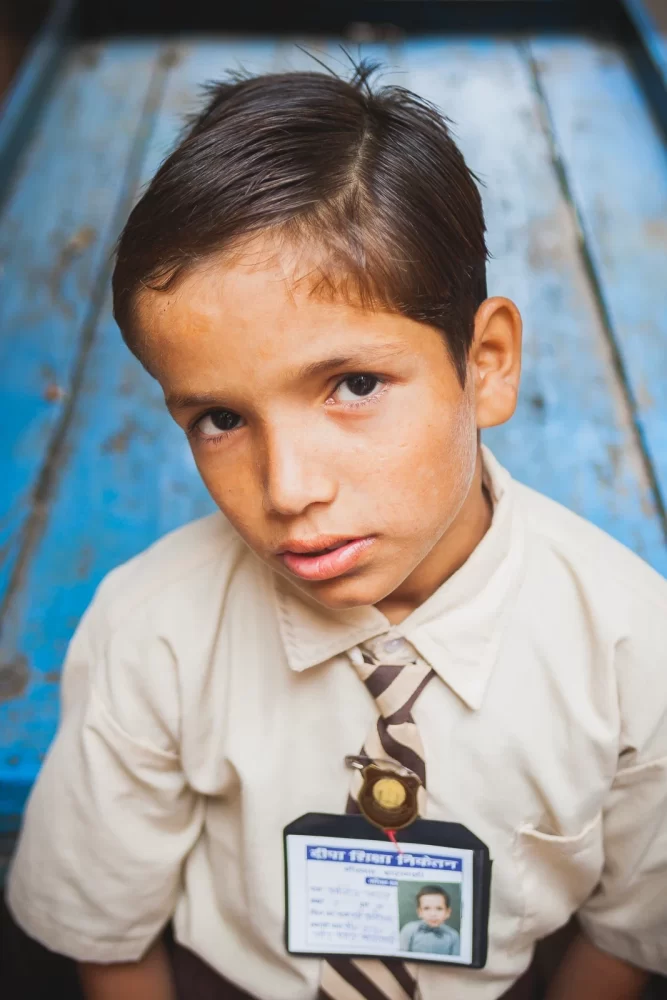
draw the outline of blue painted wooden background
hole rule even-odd
[[[293,41],[210,39],[173,46],[154,41],[115,41],[73,48],[54,86],[0,217],[0,600],[0,820],[6,831],[15,829],[25,798],[57,725],[59,673],[68,640],[102,575],[164,532],[210,509],[182,434],[167,418],[158,388],[125,350],[111,316],[108,289],[111,245],[131,203],[173,142],[182,115],[197,106],[197,84],[241,65],[256,71],[313,66],[296,41],[337,67],[346,65],[336,42],[305,38]],[[491,246],[490,291],[515,298],[525,319],[525,363],[520,408],[511,424],[488,435],[489,442],[514,475],[581,513],[624,542],[661,571],[667,572],[665,501],[667,494],[667,151],[625,57],[613,44],[578,37],[441,39],[432,37],[363,46],[362,53],[383,60],[387,78],[423,93],[452,117],[467,160],[487,186],[484,194]]]

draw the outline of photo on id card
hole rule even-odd
[[[402,840],[399,851],[388,839],[291,833],[287,829],[285,838],[288,951],[295,954],[331,955],[338,954],[372,957],[393,957],[419,961],[478,966],[478,949],[474,948],[474,901],[475,860],[473,849]]]

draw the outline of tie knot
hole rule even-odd
[[[361,643],[360,647],[362,654],[366,654],[366,658],[371,657],[373,662],[378,663],[397,665],[401,666],[414,661],[418,658],[413,646],[405,638],[391,631]]]
[[[412,722],[411,709],[416,699],[433,675],[433,671],[418,657],[415,650],[404,638],[389,633],[367,641],[350,651],[350,658],[370,693],[376,702],[381,716],[391,723]]]

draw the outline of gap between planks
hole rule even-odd
[[[610,351],[610,359],[629,412],[633,435],[661,525],[665,541],[667,544],[667,507],[639,418],[637,401],[627,369],[622,356],[604,289],[604,285],[589,246],[585,218],[576,198],[566,162],[560,151],[548,97],[542,83],[538,61],[532,50],[530,41],[519,39],[516,43],[520,56],[526,63],[537,102],[545,136],[550,152],[552,164],[564,199],[572,215],[578,238],[578,248],[583,267],[590,285],[604,335]]]

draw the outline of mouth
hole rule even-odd
[[[277,555],[289,571],[300,578],[313,581],[331,579],[341,575],[348,571],[357,563],[363,552],[371,546],[375,540],[374,536],[361,537],[333,540],[327,538],[310,542],[292,542]]]

